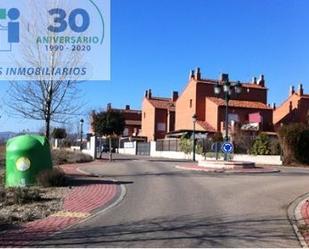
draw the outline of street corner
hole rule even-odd
[[[83,222],[87,219],[94,217],[98,213],[106,212],[120,203],[124,198],[126,191],[124,186],[112,181],[100,181],[90,182],[86,179],[84,185],[82,182],[78,182],[78,186],[72,186],[70,191],[66,195],[63,201],[62,210],[47,217],[46,218],[23,224],[19,228],[6,231],[1,234],[0,239],[0,247],[8,247],[31,246],[45,239],[63,231],[75,225]]]
[[[308,248],[309,246],[309,193],[307,193],[297,198],[289,205],[288,210],[288,216],[291,224],[300,244],[302,248]]]

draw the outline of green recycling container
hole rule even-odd
[[[36,184],[36,177],[38,173],[44,170],[52,169],[52,163],[49,143],[46,137],[42,136],[34,135],[21,135],[8,140],[6,148],[6,187],[21,187],[30,186]]]

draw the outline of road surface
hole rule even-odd
[[[237,174],[227,175],[220,173],[203,173],[179,170],[174,167],[182,162],[172,162],[168,160],[153,160],[129,158],[129,160],[117,160],[112,163],[100,162],[96,165],[82,167],[88,171],[98,174],[104,179],[113,179],[124,182],[127,191],[124,200],[117,206],[67,230],[36,246],[69,247],[300,247],[297,239],[287,218],[287,205],[300,195],[309,192],[309,170],[303,169],[284,169],[281,173],[263,174]]]

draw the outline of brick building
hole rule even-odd
[[[303,84],[300,84],[296,92],[294,86],[291,86],[289,94],[289,96],[279,107],[275,108],[273,116],[273,119],[275,127],[277,128],[282,124],[292,123],[295,122],[308,123],[309,121],[309,94],[304,94]]]
[[[178,97],[178,92],[173,92],[171,98],[167,98],[157,97],[152,96],[152,90],[150,89],[145,92],[145,95],[142,104],[142,131],[141,135],[147,138],[148,141],[160,139],[164,138],[166,134],[170,132],[175,130],[175,104]]]
[[[125,126],[122,137],[136,137],[140,135],[141,129],[141,111],[139,110],[132,110],[130,107],[130,105],[126,105],[124,109],[113,108],[110,102],[107,106],[106,111],[111,110],[120,112],[123,114],[125,121]],[[92,128],[90,125],[90,133],[93,133]]]
[[[225,113],[224,92],[217,97],[214,92],[214,87],[217,83],[221,84],[221,80],[205,79],[201,77],[201,73],[199,67],[197,70],[190,73],[189,80],[185,89],[176,102],[176,118],[175,129],[179,134],[183,131],[192,131],[193,124],[192,121],[192,117],[195,113],[197,117],[196,130],[205,133],[213,133],[217,131],[224,131]],[[242,83],[242,92],[238,95],[233,95],[229,103],[229,123],[235,124],[240,126],[244,129],[253,129],[265,131],[273,131],[273,121],[272,117],[273,113],[273,109],[267,105],[267,93],[268,89],[265,86],[265,80],[262,74],[259,79],[253,78],[252,82],[248,82]]]

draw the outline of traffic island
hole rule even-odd
[[[215,166],[216,167],[199,166],[198,164],[194,163],[190,163],[179,165],[176,166],[176,168],[184,170],[193,171],[197,171],[211,173],[227,173],[225,174],[234,173],[242,173],[246,174],[257,173],[277,173],[281,171],[270,167],[259,167],[255,166],[251,168],[252,164],[245,165],[239,164],[228,164],[226,165],[221,162],[221,166],[218,162],[218,164],[214,164]]]
[[[234,161],[213,160],[212,160],[202,160],[198,162],[198,166],[201,167],[211,168],[218,169],[243,169],[241,168],[248,169],[252,169],[256,167],[254,162],[250,162]]]

